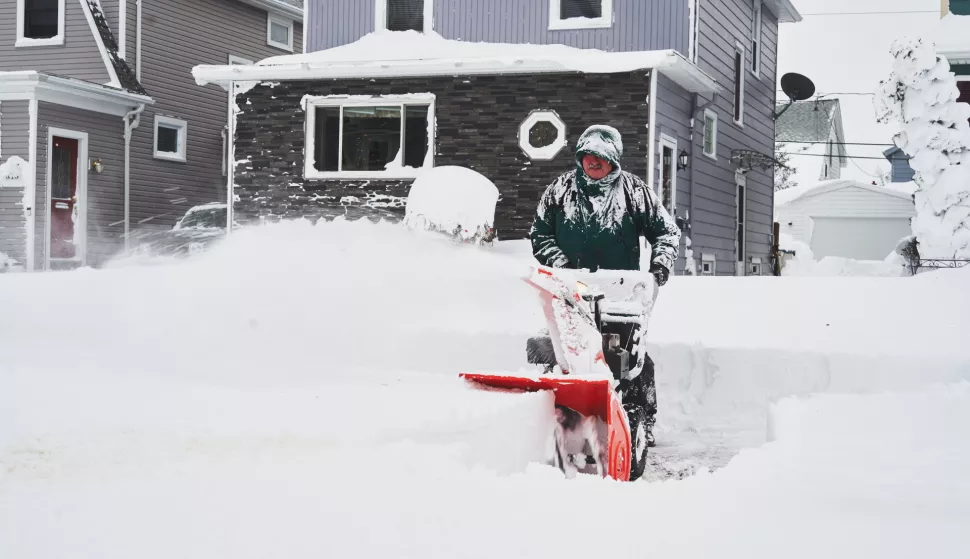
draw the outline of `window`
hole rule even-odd
[[[716,259],[714,254],[702,253],[701,258],[702,259],[701,266],[701,276],[714,276],[716,272]]]
[[[699,19],[699,0],[689,0],[689,34],[688,57],[691,62],[696,63],[698,55]]]
[[[746,178],[739,174],[736,179],[737,194],[736,192],[737,210],[736,219],[737,223],[736,244],[736,249],[737,275],[744,275],[744,266],[746,251]]]
[[[428,94],[385,96],[351,100],[345,97],[324,97],[309,100],[307,110],[307,155],[304,172],[306,178],[415,178],[420,169],[432,167],[433,151],[434,96]]]
[[[717,131],[718,117],[716,112],[710,109],[706,109],[704,115],[703,146],[703,154],[711,158],[716,159],[717,140]]]
[[[186,149],[187,123],[183,120],[156,115],[154,135],[155,137],[154,158],[182,162],[186,162]]]
[[[376,12],[377,22],[377,29],[396,31],[407,31],[411,30],[419,32],[431,31],[433,27],[433,0],[377,0]]]
[[[65,13],[64,0],[16,0],[17,35],[15,46],[19,47],[32,46],[64,45]]]
[[[293,52],[293,30],[294,26],[293,21],[270,13],[267,16],[267,44],[274,47]]]
[[[525,154],[534,160],[553,160],[567,144],[566,126],[555,111],[539,110],[531,113],[520,126],[519,133],[519,145]]]
[[[744,46],[737,42],[735,52],[735,61],[734,76],[735,80],[734,99],[734,120],[736,124],[743,126],[744,106],[744,83],[745,77],[744,68],[745,64],[744,59]]]
[[[658,195],[662,204],[671,216],[675,215],[676,206],[677,166],[676,156],[677,152],[677,140],[665,134],[661,134],[660,138],[661,152],[661,169],[659,189]]]
[[[612,24],[613,0],[550,0],[549,30],[560,30],[594,28],[609,28]]]
[[[753,0],[754,4],[752,24],[751,51],[751,71],[755,76],[759,76],[760,72],[761,50],[761,44],[763,27],[762,18],[762,0]]]

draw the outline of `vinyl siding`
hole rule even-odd
[[[0,4],[0,71],[34,70],[104,84],[111,80],[90,27],[77,0],[65,0],[65,44],[58,46],[28,47],[16,48],[16,0],[3,0]]]
[[[131,197],[132,229],[169,229],[192,205],[225,200],[226,178],[222,175],[223,133],[228,113],[228,93],[218,86],[198,87],[191,74],[191,69],[198,64],[226,64],[230,55],[256,61],[288,52],[266,45],[267,12],[232,0],[169,0],[165,2],[147,2],[143,4],[142,83],[156,104],[147,108],[133,136]],[[156,114],[177,118],[188,122],[187,162],[183,163],[154,159],[154,123]],[[302,51],[302,28],[298,21],[294,27],[294,52]],[[135,2],[129,1],[130,21],[134,21]],[[129,49],[129,60],[133,60],[133,50]]]
[[[893,196],[876,193],[862,188],[847,187],[838,190],[806,197],[778,209],[778,220],[783,234],[790,234],[798,241],[811,242],[811,217],[903,218],[912,218],[915,214],[915,207],[912,201]]]
[[[614,24],[607,29],[549,30],[550,0],[434,0],[434,30],[446,38],[467,41],[477,41],[542,44],[559,43],[582,48],[594,48],[613,51],[676,49],[686,53],[688,40],[688,5],[686,0],[614,0]],[[307,0],[309,29],[313,30],[308,39],[307,50],[312,52],[353,42],[375,28],[375,0]]]
[[[750,0],[711,0],[700,3],[699,66],[718,81],[726,91],[716,99],[713,108],[718,114],[718,138],[717,161],[700,155],[694,159],[694,196],[695,212],[692,216],[692,239],[695,258],[699,259],[701,253],[713,253],[717,260],[717,273],[722,274],[735,274],[736,210],[735,166],[730,160],[733,149],[751,149],[770,156],[774,150],[774,119],[778,25],[776,19],[767,9],[763,9],[762,58],[760,75],[756,76],[748,70],[750,59],[751,16],[754,8]],[[773,218],[773,171],[756,169],[747,173],[746,234],[746,253],[748,258],[760,257],[764,265],[769,257]],[[743,127],[734,123],[734,48],[737,40],[745,47],[745,86]],[[695,123],[695,142],[701,142],[703,119],[699,117]],[[701,98],[701,105],[709,100]]]
[[[26,265],[26,219],[23,206],[24,188],[10,187],[0,187],[0,251],[17,261],[22,265]],[[18,156],[27,161],[29,154],[29,101],[3,101],[0,105],[0,163],[6,162],[11,156]]]
[[[35,269],[43,269],[49,210],[49,202],[47,198],[47,178],[48,140],[50,127],[61,128],[88,134],[88,158],[101,158],[105,170],[100,174],[88,171],[87,207],[87,261],[89,265],[100,265],[123,248],[124,190],[124,160],[123,123],[121,118],[40,101],[38,105],[37,161],[37,207],[35,235],[36,246]],[[82,161],[81,165],[88,165],[87,161]]]
[[[659,192],[662,150],[660,140],[662,134],[677,140],[675,159],[681,150],[691,151],[690,118],[693,102],[692,95],[665,76],[660,75],[658,82],[657,95],[658,99],[657,114],[655,173],[655,190]],[[691,193],[690,174],[693,165],[689,163],[687,170],[677,170],[676,195],[676,216],[686,219],[690,214]],[[686,265],[684,244],[689,232],[683,231],[679,260],[675,267],[676,274],[682,273]],[[695,258],[699,256],[695,251]]]
[[[891,182],[908,182],[914,180],[915,176],[915,171],[911,166],[908,159],[902,153],[898,153],[889,160],[891,165]]]

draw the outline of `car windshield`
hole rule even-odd
[[[180,220],[175,229],[222,228],[226,228],[227,218],[227,210],[223,207],[214,207],[212,208],[198,209],[190,211]]]

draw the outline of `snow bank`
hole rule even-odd
[[[404,223],[409,227],[451,233],[462,241],[491,239],[494,222],[495,209],[499,198],[499,190],[488,178],[471,169],[455,166],[434,167],[421,174],[411,187],[408,194]]]
[[[782,250],[795,252],[785,261],[782,271],[782,276],[812,276],[821,277],[844,276],[897,277],[907,275],[904,259],[895,252],[889,255],[882,261],[863,261],[840,257],[825,257],[816,261],[813,252],[807,243],[794,239],[793,235],[782,233],[778,244]]]

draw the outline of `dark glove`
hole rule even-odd
[[[664,286],[667,282],[669,278],[669,270],[661,265],[655,263],[651,265],[649,272],[655,276],[658,286]]]
[[[564,255],[557,258],[550,263],[550,267],[555,268],[569,268],[569,260]]]

